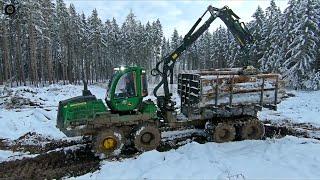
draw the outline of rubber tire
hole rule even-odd
[[[249,140],[255,140],[260,139],[264,136],[265,132],[265,129],[263,123],[257,120],[248,120],[250,121],[245,122],[243,126],[241,127],[240,134],[241,139],[244,140],[248,139]],[[252,128],[254,132],[252,133],[250,133],[252,130]]]
[[[155,149],[159,146],[161,138],[161,135],[159,130],[156,126],[148,124],[141,124],[143,125],[138,125],[133,133],[133,139],[134,145],[137,150],[141,152],[148,151]],[[151,141],[148,143],[146,143],[142,142],[142,137],[145,133],[149,133],[153,136],[151,136]]]
[[[95,146],[95,151],[98,153],[104,154],[107,157],[112,157],[119,156],[124,145],[125,139],[124,134],[120,130],[116,128],[114,128],[110,129],[104,130],[99,133],[96,138],[94,148]],[[108,150],[104,148],[103,144],[104,140],[107,137],[113,137],[116,141],[117,145],[116,146],[113,150]]]
[[[220,123],[214,128],[213,133],[213,141],[219,143],[227,142],[232,141],[235,139],[236,134],[236,130],[234,126],[226,123]],[[227,133],[227,135],[223,136],[221,136],[222,132],[223,134]]]

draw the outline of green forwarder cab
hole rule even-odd
[[[80,96],[61,101],[59,103],[57,122],[57,127],[61,130],[68,136],[88,135],[93,136],[95,151],[103,153],[109,156],[118,154],[127,141],[124,140],[132,139],[131,143],[140,151],[144,151],[154,149],[159,145],[160,139],[160,133],[158,129],[157,107],[150,99],[143,101],[143,98],[148,95],[145,71],[140,67],[122,67],[114,69],[114,73],[109,83],[106,98],[107,107],[100,98],[98,99],[90,93],[84,93]],[[83,91],[88,92],[88,90]]]

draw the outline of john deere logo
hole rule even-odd
[[[124,105],[128,104],[127,103],[127,100],[123,100],[121,103]]]
[[[13,15],[14,14],[16,9],[14,5],[13,4],[9,4],[5,6],[4,11],[6,15]]]

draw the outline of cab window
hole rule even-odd
[[[141,81],[143,82],[141,82],[142,86],[142,96],[145,97],[148,95],[148,91],[147,80],[146,73],[142,73]]]
[[[121,76],[116,86],[115,91],[115,97],[118,98],[127,98],[136,96],[136,91],[135,86],[136,88],[135,77],[135,72],[128,72]]]
[[[107,100],[110,100],[111,96],[111,86],[114,80],[115,75],[114,73],[111,77],[111,78],[108,83],[107,91],[106,92],[106,96]]]

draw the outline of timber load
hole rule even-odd
[[[180,97],[182,109],[187,109],[187,113],[183,114],[190,114],[190,109],[195,110],[206,108],[220,108],[224,106],[226,107],[253,106],[270,107],[276,110],[276,105],[281,101],[281,97],[284,96],[285,92],[283,88],[284,84],[279,74],[260,74],[256,69],[251,66],[240,68],[207,69],[205,70],[194,70],[184,71],[178,75],[178,93]]]

